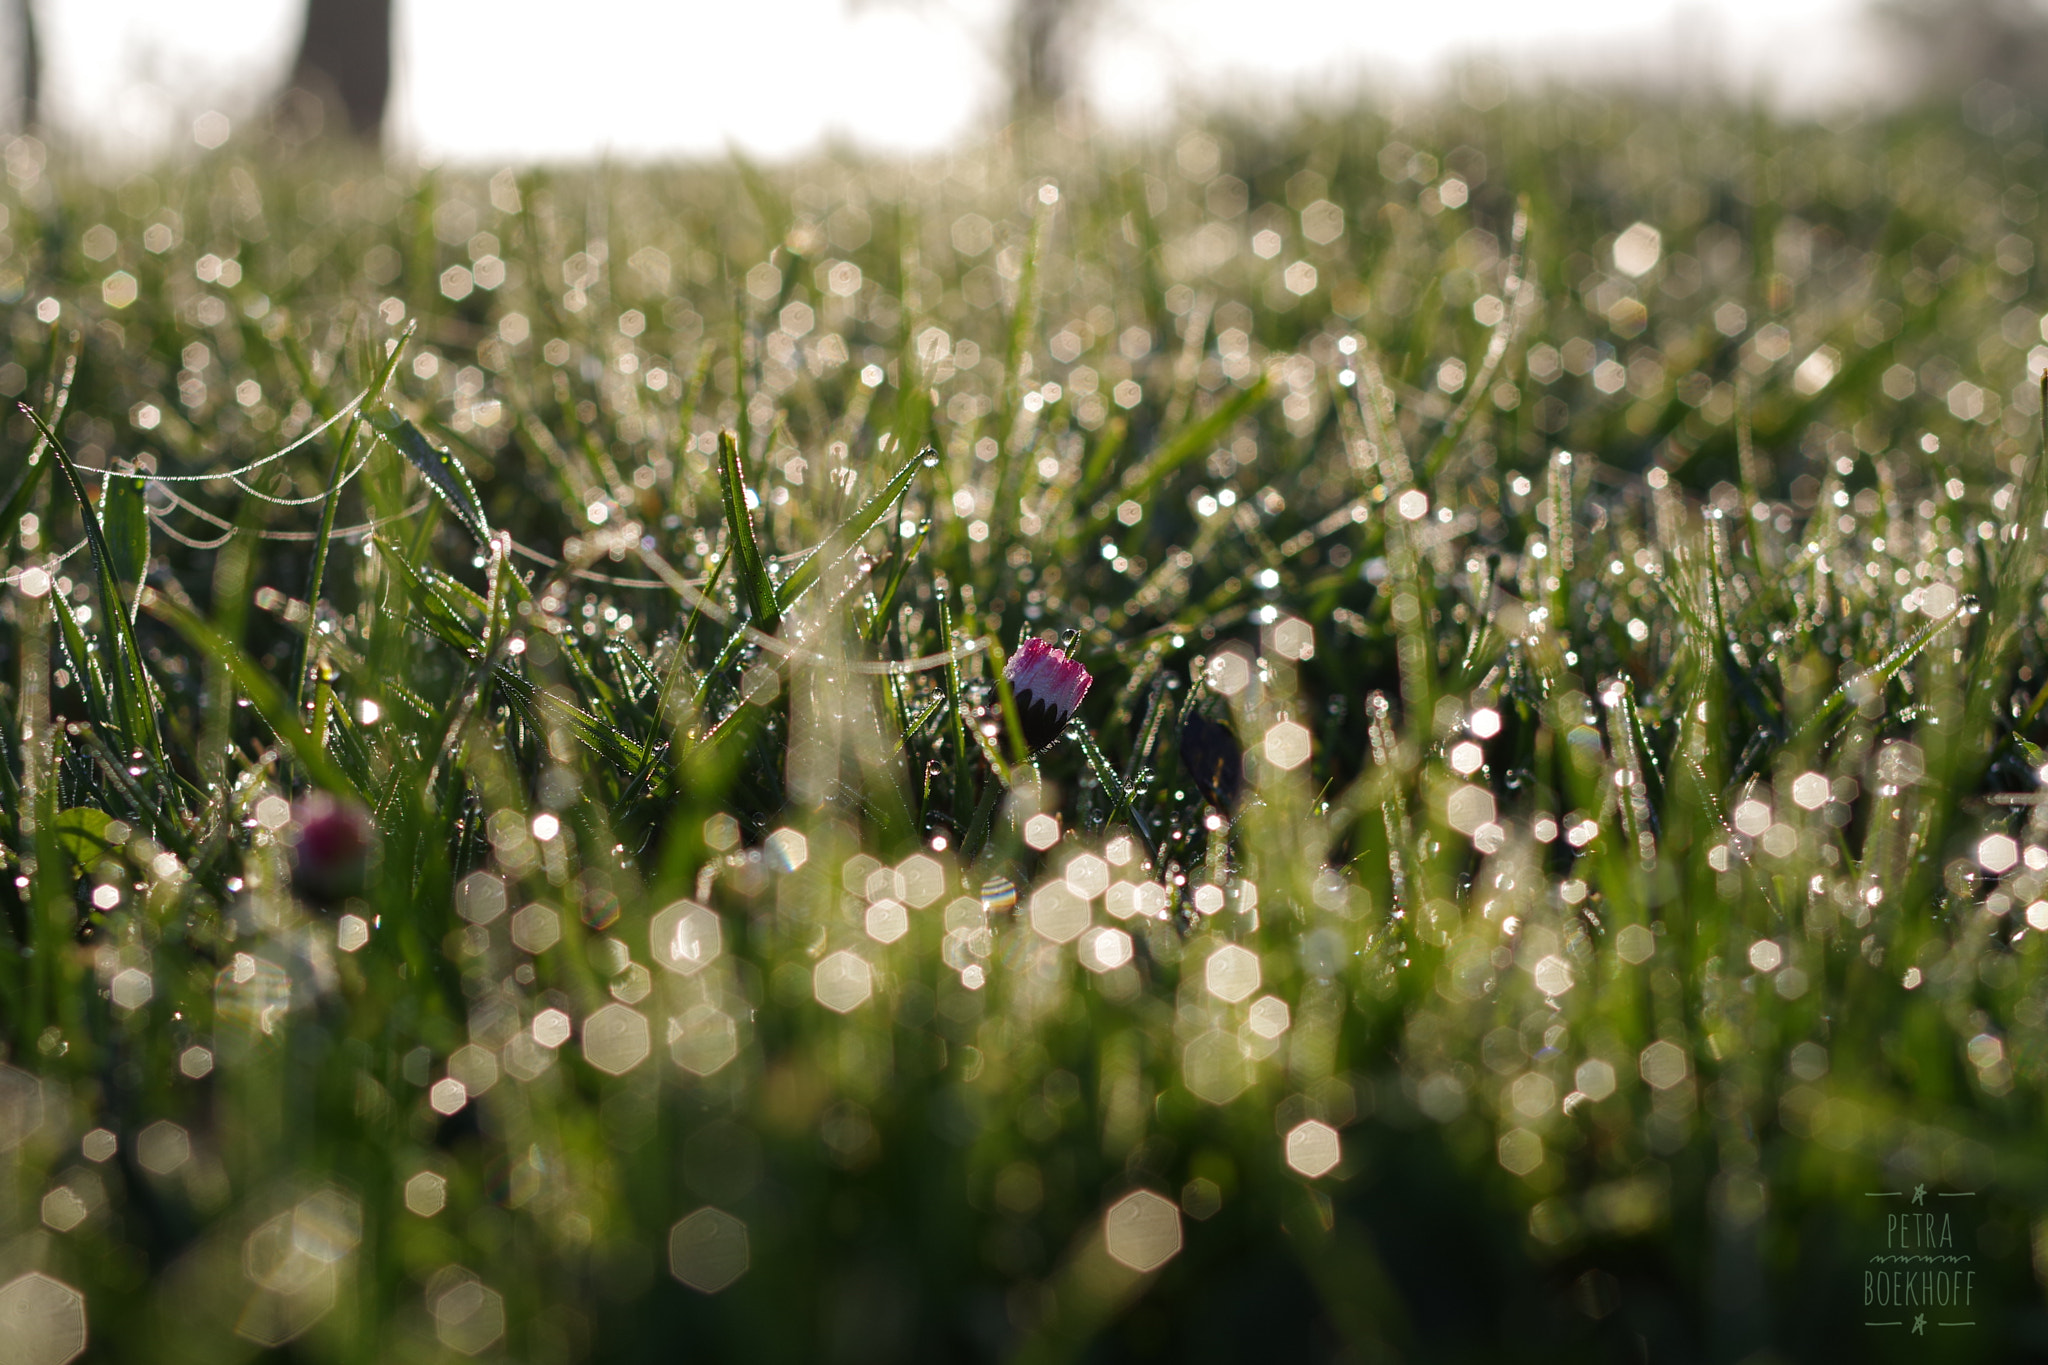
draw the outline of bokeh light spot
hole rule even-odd
[[[1115,1260],[1140,1273],[1153,1271],[1177,1254],[1183,1248],[1179,1209],[1170,1200],[1148,1190],[1139,1190],[1119,1200],[1107,1211],[1104,1221],[1104,1236],[1108,1251]]]
[[[66,1283],[39,1272],[29,1272],[0,1287],[0,1357],[10,1365],[63,1365],[83,1353],[88,1340],[85,1297]]]
[[[1210,994],[1223,1001],[1234,1004],[1244,1000],[1258,990],[1261,979],[1261,968],[1258,956],[1238,944],[1226,944],[1211,954],[1204,967],[1204,983]]]
[[[716,1294],[741,1277],[751,1265],[748,1229],[742,1220],[716,1207],[705,1206],[674,1224],[669,1237],[669,1263],[671,1274],[682,1283],[704,1294]]]
[[[138,1163],[154,1175],[165,1176],[173,1174],[189,1160],[191,1153],[190,1139],[184,1128],[166,1120],[159,1120],[144,1128],[137,1136],[136,1151]]]
[[[614,1003],[599,1009],[586,1018],[582,1032],[582,1045],[585,1058],[595,1069],[613,1075],[621,1075],[637,1067],[650,1052],[650,1031],[646,1016],[624,1004]]]
[[[836,1013],[845,1014],[865,1003],[870,997],[873,988],[872,971],[867,961],[851,951],[841,950],[829,955],[818,963],[813,975],[813,993],[819,1004]]]
[[[1326,1122],[1310,1119],[1297,1125],[1286,1134],[1285,1148],[1287,1164],[1298,1173],[1311,1178],[1321,1177],[1336,1167],[1341,1159],[1341,1139],[1337,1130]]]

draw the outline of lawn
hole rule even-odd
[[[831,154],[791,167],[419,169],[241,139],[184,163],[95,175],[35,141],[0,146],[0,863],[0,1361],[742,1360],[2010,1360],[2048,1355],[2048,1224],[2044,576],[2042,147],[2028,121],[1925,110],[1825,127],[1707,100],[1563,90],[1191,121],[1143,140],[1034,131],[908,167]],[[1032,638],[1069,650],[1093,682],[1056,739],[1006,666]]]

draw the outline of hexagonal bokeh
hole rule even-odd
[[[698,1076],[712,1075],[729,1063],[737,1054],[737,1029],[734,1020],[722,1011],[707,1005],[697,1005],[671,1021],[669,1035],[672,1060],[682,1069]]]
[[[1831,797],[1831,783],[1822,773],[1807,771],[1795,778],[1791,786],[1791,795],[1794,803],[1801,808],[1810,811],[1820,809]]]
[[[1221,1105],[1234,1100],[1250,1083],[1250,1072],[1237,1039],[1231,1034],[1212,1029],[1191,1040],[1183,1050],[1183,1080],[1189,1091],[1206,1102]]]
[[[553,908],[537,903],[533,903],[524,907],[511,918],[511,936],[515,945],[530,954],[537,955],[554,946],[561,938],[559,915]]]
[[[1129,963],[1134,955],[1133,943],[1129,934],[1121,929],[1103,927],[1092,930],[1082,938],[1079,946],[1082,965],[1088,970],[1099,974],[1112,971]]]
[[[1296,769],[1309,759],[1311,748],[1311,734],[1306,728],[1293,721],[1281,721],[1272,726],[1266,733],[1264,745],[1267,759],[1281,769]]]
[[[538,1046],[552,1050],[565,1044],[573,1034],[573,1021],[565,1011],[551,1007],[535,1014],[530,1026],[532,1037]]]
[[[934,903],[944,894],[946,887],[946,874],[943,865],[937,860],[925,854],[913,854],[902,862],[896,870],[902,889],[902,899],[913,908],[924,908]]]
[[[490,1050],[471,1043],[458,1048],[449,1058],[447,1065],[448,1074],[461,1083],[469,1096],[482,1095],[494,1086],[499,1076],[497,1057]]]
[[[521,1031],[505,1044],[499,1058],[505,1074],[522,1083],[530,1082],[548,1070],[555,1060],[554,1053],[538,1044],[530,1033]]]
[[[175,1172],[189,1160],[191,1152],[189,1136],[181,1126],[167,1121],[159,1121],[149,1125],[138,1134],[136,1148],[137,1160],[145,1169],[158,1176],[167,1176]]]
[[[407,1210],[419,1217],[433,1217],[445,1208],[447,1183],[445,1177],[431,1171],[422,1171],[409,1178],[404,1187],[404,1198]]]
[[[508,905],[504,879],[488,872],[478,872],[471,875],[458,885],[455,894],[455,904],[458,914],[469,923],[481,925],[490,923],[503,914]]]
[[[133,1011],[145,1005],[153,998],[154,990],[153,980],[149,973],[138,968],[131,967],[118,972],[109,983],[110,998],[115,1006],[122,1011]]]
[[[650,946],[656,962],[669,971],[685,976],[694,974],[718,956],[722,948],[722,932],[718,916],[707,907],[689,900],[672,903],[652,919],[650,926]]]
[[[1043,851],[1055,845],[1060,840],[1060,826],[1057,818],[1049,814],[1037,814],[1028,818],[1023,824],[1023,837],[1026,844],[1036,850]]]
[[[1653,1087],[1660,1090],[1672,1088],[1685,1080],[1689,1068],[1685,1052],[1675,1044],[1663,1039],[1647,1046],[1640,1055],[1639,1068],[1642,1078]]]
[[[715,1294],[735,1282],[750,1266],[750,1249],[746,1225],[741,1220],[713,1206],[705,1206],[675,1224],[669,1238],[670,1271],[678,1281],[705,1294]]]
[[[1054,943],[1066,943],[1078,937],[1088,926],[1091,920],[1091,903],[1071,892],[1065,880],[1048,882],[1033,892],[1030,901],[1029,917],[1033,930],[1042,937]]]
[[[1655,938],[1653,932],[1645,926],[1637,924],[1624,926],[1615,937],[1617,955],[1632,965],[1639,965],[1650,958],[1655,952]]]
[[[1341,1137],[1334,1127],[1319,1120],[1306,1120],[1288,1131],[1285,1144],[1287,1164],[1296,1171],[1311,1178],[1320,1177],[1336,1167],[1341,1159]]]
[[[41,1221],[56,1232],[68,1232],[79,1225],[88,1216],[89,1210],[83,1199],[70,1186],[59,1184],[46,1193],[40,1205]]]
[[[436,1275],[428,1286],[427,1295],[429,1309],[435,1321],[437,1336],[444,1345],[460,1354],[474,1356],[495,1343],[504,1333],[505,1314],[502,1296],[487,1286],[472,1273],[460,1267],[449,1267]]]
[[[1248,1022],[1253,1033],[1264,1039],[1276,1039],[1286,1032],[1291,1024],[1291,1012],[1285,1001],[1276,996],[1267,995],[1254,1002],[1248,1012]]]
[[[872,993],[872,970],[865,960],[850,951],[840,950],[829,955],[819,962],[814,972],[813,989],[815,997],[821,1005],[837,1013],[845,1014],[865,1003]]]
[[[1258,990],[1261,980],[1261,967],[1258,957],[1246,948],[1236,944],[1225,944],[1210,955],[1204,967],[1204,981],[1209,992],[1218,999],[1233,1004],[1244,1000]]]
[[[1507,1131],[1498,1139],[1497,1154],[1499,1164],[1513,1175],[1526,1176],[1544,1162],[1544,1145],[1539,1135],[1525,1128],[1516,1127]]]
[[[1479,786],[1467,784],[1457,788],[1446,797],[1446,818],[1451,827],[1468,836],[1496,818],[1496,802],[1490,791]]]
[[[362,1233],[362,1212],[360,1202],[352,1195],[338,1189],[330,1188],[315,1193],[300,1201],[293,1211],[292,1233],[294,1245],[302,1252],[323,1263],[334,1264],[350,1254],[360,1244]]]
[[[809,853],[806,835],[794,829],[783,827],[771,832],[764,842],[764,850],[773,866],[783,872],[795,872],[807,864]]]
[[[909,917],[907,907],[901,902],[892,898],[884,898],[869,906],[865,914],[864,926],[869,937],[882,944],[891,944],[902,938],[909,931]]]
[[[329,1265],[303,1251],[294,1238],[294,1214],[287,1212],[276,1216],[257,1227],[243,1243],[243,1273],[253,1285],[280,1295],[293,1296],[312,1288],[317,1280],[328,1272]]]
[[[43,1095],[39,1079],[28,1073],[0,1062],[0,1151],[7,1151],[17,1146],[40,1127],[43,1119]]]
[[[1109,865],[1103,858],[1091,853],[1083,853],[1070,860],[1065,867],[1065,880],[1068,887],[1075,895],[1091,900],[1103,895],[1109,887]]]
[[[586,1018],[583,1025],[582,1044],[585,1058],[594,1068],[612,1075],[621,1075],[639,1065],[650,1052],[650,1030],[646,1017],[626,1005],[614,1003],[601,1008]]]
[[[1153,1271],[1178,1253],[1183,1244],[1179,1210],[1169,1199],[1147,1190],[1139,1190],[1121,1199],[1108,1210],[1104,1220],[1105,1242],[1110,1255],[1125,1266],[1142,1273]]]
[[[36,1271],[17,1277],[0,1288],[0,1351],[9,1365],[64,1365],[84,1352],[87,1341],[86,1305],[83,1295],[63,1282]]]

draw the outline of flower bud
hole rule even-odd
[[[1069,657],[1065,650],[1035,638],[1027,641],[1009,661],[1005,672],[1012,689],[1023,738],[1028,748],[1034,753],[1051,744],[1063,732],[1090,686],[1093,678],[1083,666]]]
[[[316,792],[296,804],[291,830],[292,882],[296,893],[317,906],[332,907],[351,896],[361,895],[367,884],[369,857],[375,841],[375,831],[367,811],[355,802]]]

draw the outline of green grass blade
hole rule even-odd
[[[106,634],[111,644],[107,669],[113,713],[127,754],[146,754],[159,778],[164,774],[164,752],[157,720],[158,708],[153,684],[124,606],[116,569],[117,561],[74,463],[56,435],[31,408],[24,404],[20,410],[28,414],[46,439],[64,481],[77,502],[91,552],[108,621]]]
[[[1157,487],[1190,460],[1206,453],[1224,433],[1265,405],[1270,387],[1263,375],[1247,387],[1231,393],[1208,414],[1192,422],[1154,448],[1145,458],[1127,469],[1116,488],[1093,506],[1078,540],[1085,543],[1106,528],[1116,516],[1116,504],[1126,499],[1144,501]]]
[[[368,419],[378,434],[391,443],[427,480],[430,487],[481,547],[490,545],[491,530],[477,494],[464,468],[446,448],[436,445],[409,419],[388,406],[376,409]]]
[[[324,586],[324,578],[340,496],[342,471],[355,445],[366,405],[377,403],[395,371],[416,326],[416,321],[388,345],[387,354],[368,393],[356,404],[337,444],[327,475],[319,530],[315,542],[306,598],[309,608],[298,663],[293,703],[302,708],[306,705],[306,689],[313,662],[313,651],[318,629],[319,607]]]
[[[772,633],[781,618],[776,587],[768,573],[746,501],[747,484],[739,444],[730,432],[720,432],[718,444],[718,470],[730,547],[727,553],[733,558],[744,596],[757,628]]]
[[[920,469],[933,467],[937,462],[937,453],[928,448],[910,457],[896,471],[885,485],[873,494],[816,550],[793,569],[779,589],[781,606],[784,612],[793,607],[818,579],[822,569],[836,568],[849,557],[903,495]]]
[[[135,594],[145,576],[150,555],[150,521],[145,500],[147,480],[135,474],[110,473],[104,477],[100,509],[101,524],[110,549],[115,577],[124,592],[119,604],[133,616]]]
[[[298,711],[267,672],[243,651],[220,634],[211,624],[161,593],[150,591],[142,595],[142,609],[166,624],[231,676],[235,684],[272,733],[287,748],[314,785],[333,793],[366,798],[368,794],[357,791],[317,737],[302,724]]]

